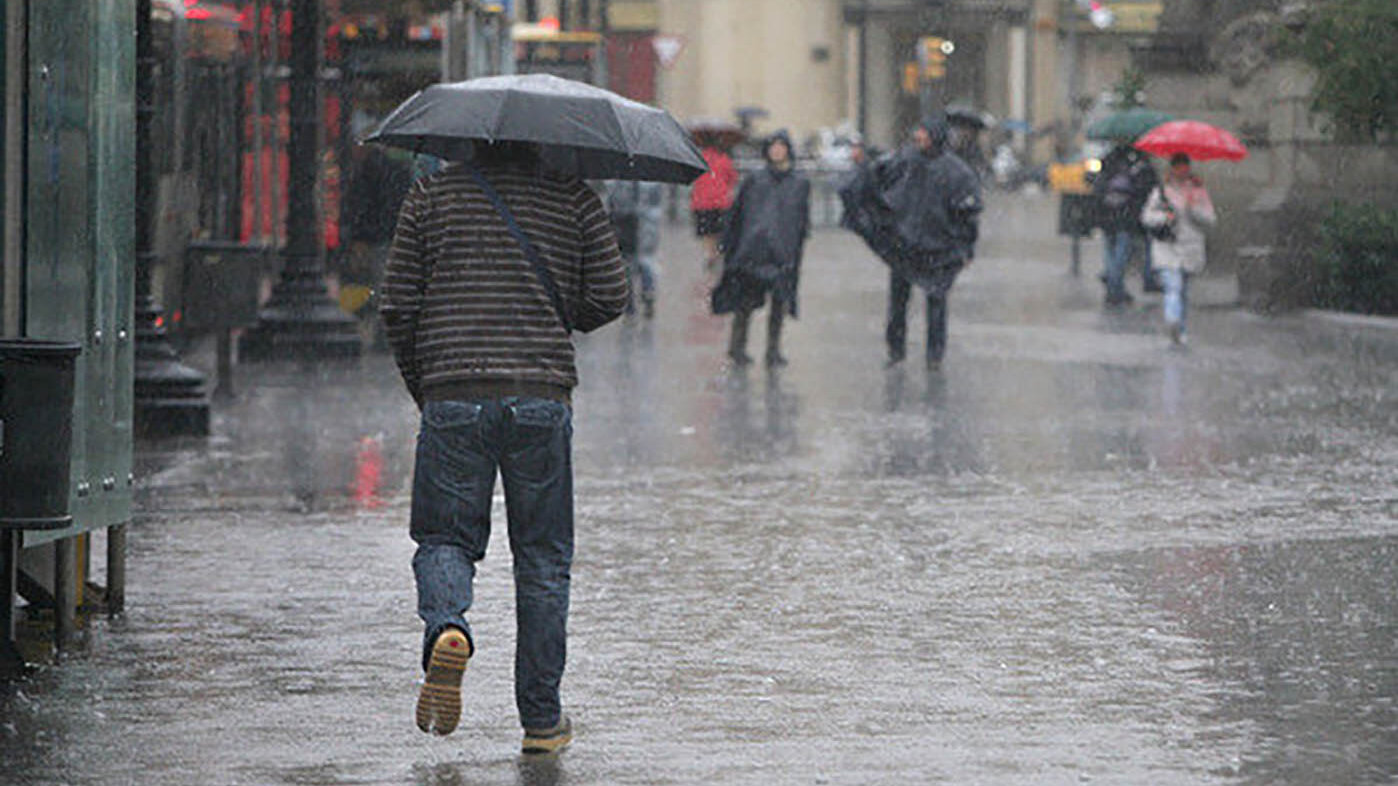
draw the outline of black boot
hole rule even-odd
[[[786,366],[789,361],[780,353],[780,341],[784,318],[784,307],[774,299],[770,306],[767,336],[767,346],[765,358],[765,362],[768,368],[778,368]]]
[[[747,338],[751,312],[746,310],[739,310],[734,313],[733,318],[728,355],[737,366],[745,366],[751,363],[751,358],[746,352]]]

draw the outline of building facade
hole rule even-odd
[[[702,2],[659,0],[659,29],[683,43],[676,59],[660,75],[660,101],[668,109],[680,117],[711,116],[731,118],[735,110],[752,106],[768,112],[755,126],[761,131],[788,127],[798,141],[822,127],[834,126],[852,117],[851,36],[843,17],[841,4],[835,0],[706,0]]]
[[[1102,29],[1090,23],[1085,9],[1070,0],[949,0],[943,4],[918,0],[621,0],[589,4],[596,19],[579,18],[578,3],[538,0],[537,13],[570,13],[566,24],[606,26],[613,38],[626,34],[631,62],[653,60],[654,99],[681,118],[701,116],[733,117],[735,110],[752,106],[768,112],[754,127],[760,132],[786,127],[800,140],[821,129],[848,125],[881,147],[895,146],[923,113],[953,103],[970,105],[1039,132],[1015,136],[1017,143],[1042,161],[1064,150],[1098,98],[1118,80],[1135,50],[1154,34],[1163,3],[1134,0],[1107,3],[1115,21]],[[919,59],[920,41],[932,36],[951,44],[940,73],[929,79]],[[664,40],[667,58],[647,49],[656,36]],[[621,66],[614,42],[612,63]]]

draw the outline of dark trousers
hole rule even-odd
[[[475,564],[484,557],[491,529],[490,512],[497,470],[503,480],[516,595],[517,637],[515,659],[515,695],[521,722],[525,728],[549,728],[560,721],[559,689],[566,661],[566,628],[574,538],[570,408],[564,403],[546,399],[510,397],[476,401],[430,401],[424,406],[417,448],[410,521],[411,536],[418,545],[413,564],[418,593],[418,612],[425,625],[423,652],[424,667],[432,644],[445,627],[455,627],[472,636],[465,615],[472,605]]]
[[[890,290],[886,338],[890,360],[901,360],[906,356],[907,309],[913,286],[908,279],[893,271],[890,278]],[[927,294],[927,334],[926,357],[929,362],[940,362],[945,352],[948,328],[947,292]]]
[[[740,309],[734,312],[730,339],[729,354],[731,358],[745,360],[749,329],[753,309]],[[769,304],[766,357],[769,361],[780,358],[780,340],[785,314],[785,305],[773,297]]]

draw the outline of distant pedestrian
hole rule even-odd
[[[384,349],[386,344],[381,321],[376,318],[377,294],[374,289],[382,277],[395,222],[413,178],[411,161],[405,153],[392,152],[376,145],[356,145],[353,150],[352,167],[342,215],[345,233],[349,242],[340,279],[341,304],[359,317],[362,331],[373,348]]]
[[[625,181],[609,181],[606,188],[606,203],[616,231],[619,248],[633,276],[640,283],[639,296],[643,316],[647,319],[653,318],[656,298],[657,261],[664,196],[663,186],[655,182]],[[633,286],[633,297],[627,311],[634,314],[636,294]]]
[[[893,252],[894,246],[890,211],[877,194],[877,185],[875,181],[875,165],[884,155],[876,148],[865,145],[861,139],[856,139],[851,146],[851,168],[839,181],[836,191],[842,206],[840,226],[859,235],[881,259],[887,260]]]
[[[882,155],[878,148],[867,145],[861,137],[856,136],[850,142],[850,169],[838,179],[836,191],[842,205],[841,226],[862,235],[861,227],[865,227],[870,218],[867,214],[866,205],[861,201],[870,186],[872,164]]]
[[[924,119],[915,129],[913,146],[875,163],[876,205],[885,206],[890,214],[885,232],[892,236],[881,243],[892,246],[886,259],[890,264],[890,292],[885,336],[890,366],[902,362],[906,354],[907,307],[914,284],[926,291],[927,318],[926,363],[929,369],[941,368],[948,337],[948,294],[958,274],[973,259],[979,233],[978,220],[983,207],[979,178],[963,160],[947,150],[948,124],[940,115]]]
[[[766,140],[763,150],[766,167],[747,176],[741,185],[722,240],[723,273],[711,297],[714,314],[734,314],[728,356],[740,367],[752,362],[746,351],[751,313],[769,300],[769,309],[765,361],[768,367],[782,367],[788,362],[779,349],[784,317],[797,317],[797,293],[802,257],[810,223],[810,182],[795,170],[790,138],[785,131],[778,131]]]
[[[738,182],[738,175],[731,156],[721,148],[710,145],[700,150],[710,170],[693,182],[691,189],[691,211],[697,235],[704,245],[706,270],[717,266],[719,255],[719,240],[724,231],[725,220],[734,200],[734,189]]]
[[[426,674],[415,717],[420,729],[448,735],[460,721],[460,679],[477,645],[465,616],[472,604],[476,563],[484,557],[491,528],[490,513],[497,470],[503,480],[516,594],[515,696],[527,752],[555,750],[571,741],[571,723],[561,708],[559,689],[564,670],[574,523],[571,451],[571,391],[578,381],[570,330],[591,331],[621,316],[629,298],[628,277],[600,196],[577,178],[542,174],[535,146],[520,143],[478,144],[475,161],[451,164],[411,187],[398,222],[383,286],[382,312],[392,349],[408,390],[421,409],[410,518],[419,614],[425,624],[422,661]]]
[[[953,123],[950,128],[949,135],[948,149],[968,165],[979,178],[983,179],[988,172],[989,168],[982,148],[979,127],[966,123]]]
[[[1149,194],[1158,184],[1158,178],[1146,155],[1129,144],[1117,144],[1103,159],[1102,167],[1093,183],[1093,192],[1097,202],[1098,222],[1103,230],[1105,243],[1103,282],[1105,287],[1104,305],[1113,309],[1135,301],[1125,287],[1125,272],[1134,247],[1144,250],[1143,285],[1144,291],[1159,291],[1153,268],[1150,245],[1145,242],[1145,233],[1140,221],[1141,211]]]
[[[1163,314],[1169,336],[1176,345],[1187,343],[1186,328],[1190,277],[1202,271],[1206,263],[1205,230],[1216,223],[1217,216],[1209,194],[1201,178],[1191,171],[1190,158],[1182,153],[1171,157],[1170,168],[1162,183],[1150,193],[1140,218],[1150,235],[1156,268],[1164,290]]]

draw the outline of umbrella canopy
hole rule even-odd
[[[1234,135],[1223,129],[1201,121],[1185,120],[1164,123],[1148,131],[1135,142],[1135,147],[1158,156],[1167,157],[1182,153],[1195,160],[1227,159],[1233,161],[1240,161],[1248,155],[1247,149]]]
[[[708,170],[702,157],[685,130],[666,112],[590,85],[545,74],[490,77],[432,85],[403,102],[363,141],[381,143],[447,159],[464,160],[472,157],[475,141],[514,141],[540,144],[545,167],[587,179],[616,179],[689,183]]]
[[[1157,126],[1173,120],[1173,116],[1167,113],[1142,107],[1130,109],[1113,113],[1091,124],[1086,131],[1086,138],[1096,140],[1134,140]]]
[[[696,117],[689,120],[685,126],[699,145],[704,146],[714,146],[722,148],[730,148],[742,141],[745,137],[743,129],[736,123],[722,118],[712,117]]]
[[[995,125],[995,117],[987,112],[963,105],[951,105],[946,108],[945,113],[948,123],[967,126],[980,130]]]

